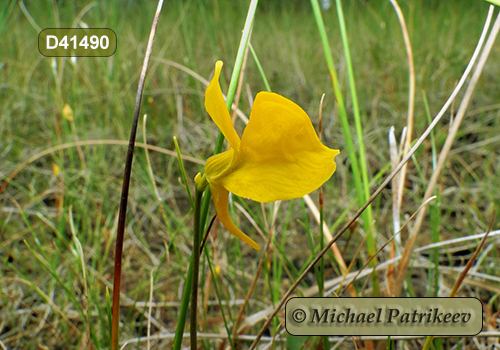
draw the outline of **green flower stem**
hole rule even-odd
[[[241,70],[245,50],[248,43],[252,24],[255,16],[258,0],[252,0],[250,4],[249,9],[235,63],[226,100],[226,104],[230,112],[233,101],[239,76]],[[195,289],[197,294],[198,269],[194,274],[194,259],[199,267],[199,254],[195,259],[195,250],[193,246],[193,257],[191,261],[186,279],[183,297],[181,304],[176,332],[173,345],[173,350],[179,350],[181,346],[189,301],[189,293],[192,297],[192,290]],[[211,194],[208,188],[205,191],[202,189],[196,189],[195,197],[195,207],[194,211],[195,219],[195,239],[201,239],[200,235],[204,230],[206,223],[210,206]],[[224,139],[223,133],[219,132],[215,147],[214,154],[217,154],[221,152]],[[193,289],[193,279],[196,279],[196,287]],[[201,197],[204,191],[205,194],[201,205]],[[192,311],[197,309],[192,306]],[[192,312],[191,315],[196,314]]]
[[[192,272],[191,301],[190,324],[190,328],[191,350],[197,350],[197,327],[198,323],[197,314],[198,284],[200,255],[201,233],[202,233],[201,226],[201,205],[204,189],[200,189],[196,185],[194,209],[194,224],[193,237],[192,260]]]
[[[202,233],[200,222],[201,214],[201,199],[205,188],[198,189],[195,185],[194,219],[193,240],[192,256],[188,271],[182,300],[178,318],[178,322],[175,335],[172,350],[179,350],[182,344],[184,327],[187,316],[187,311],[190,299],[191,297],[191,310],[190,327],[191,347],[196,349],[197,335],[197,320],[196,316],[197,304],[198,278],[193,278],[193,276],[198,276],[199,268],[201,233]]]
[[[188,305],[189,305],[190,296],[192,288],[193,274],[193,258],[191,260],[185,282],[184,291],[180,309],[178,317],[178,321],[176,330],[172,350],[179,350],[182,344],[184,327],[186,321]]]

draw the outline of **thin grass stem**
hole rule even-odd
[[[412,139],[415,92],[415,76],[413,56],[410,40],[404,16],[396,0],[390,0],[391,3],[397,15],[403,35],[408,62],[409,70],[409,94],[408,111],[406,133],[404,148],[404,154],[406,154],[410,148]],[[407,167],[405,165],[402,169],[399,177],[397,193],[398,197],[397,207],[401,208],[406,172]]]
[[[336,5],[342,41],[344,50],[345,60],[348,75],[353,113],[357,138],[359,149],[359,162],[363,185],[363,190],[364,197],[363,201],[366,201],[370,196],[370,189],[368,175],[366,155],[365,147],[363,137],[363,133],[358,100],[353,67],[350,52],[349,43],[341,0],[336,0]],[[372,224],[373,218],[371,206],[366,209],[365,231],[368,233],[368,227]],[[367,238],[367,243],[372,251],[376,250],[374,234],[370,234]],[[375,232],[375,230],[371,230],[371,232]]]
[[[123,247],[128,195],[130,183],[130,179],[137,128],[140,109],[145,80],[148,66],[160,13],[163,5],[163,0],[159,0],[158,5],[153,22],[149,38],[138,87],[130,136],[128,149],[125,166],[123,181],[117,232],[115,255],[113,294],[111,341],[111,350],[118,350],[119,341],[120,296],[121,286],[121,271],[123,252]]]
[[[272,91],[261,64],[255,51],[250,41],[248,44],[251,52],[256,64],[260,74],[262,78],[267,91],[269,92],[273,92]]]
[[[151,180],[152,186],[153,186],[160,210],[165,223],[168,228],[168,222],[165,210],[163,206],[162,200],[159,193],[154,176],[150,160],[149,153],[147,147],[144,149],[146,158],[148,172]],[[147,115],[145,114],[143,118],[143,142],[147,145],[146,131],[146,127]],[[177,153],[179,161],[182,166],[182,161],[179,151]],[[192,202],[191,196],[189,196],[190,201]]]
[[[324,194],[323,189],[323,185],[319,189],[319,212],[320,218],[319,222],[320,238],[320,250],[323,250],[324,246],[324,209],[324,205],[323,196]],[[317,278],[319,297],[323,297],[324,288],[324,284],[325,264],[324,258],[321,258],[319,270],[320,272]],[[320,103],[318,123],[318,137],[321,142],[322,139],[322,113],[323,105],[325,94],[323,94],[321,98]],[[324,347],[327,348],[327,338],[323,337]]]
[[[449,132],[448,136],[438,159],[436,168],[433,173],[423,199],[425,201],[432,196],[436,184],[446,163],[447,158],[461,123],[465,115],[466,110],[481,74],[497,35],[500,30],[500,13],[494,24],[474,72],[468,86]],[[398,296],[401,292],[404,279],[409,265],[411,253],[422,224],[426,211],[425,207],[418,215],[414,225],[407,241],[400,264],[398,265],[398,269],[394,285],[394,295]],[[482,42],[489,26],[489,20],[492,14],[492,6],[490,6],[487,23],[485,24],[478,48],[482,47]],[[472,58],[467,70],[472,67]]]
[[[334,92],[338,107],[340,118],[353,174],[352,178],[355,184],[357,195],[358,205],[362,206],[368,198],[364,192],[370,188],[367,181],[363,186],[359,163],[351,132],[344,101],[340,88],[330,47],[319,5],[317,0],[311,0],[314,15],[318,28],[328,69],[331,77]],[[370,210],[363,214],[364,227],[367,234],[372,221]],[[368,253],[373,256],[376,251],[374,238],[370,236],[367,240]],[[362,137],[357,141],[362,143]],[[344,49],[349,46],[344,46]],[[362,135],[361,129],[360,134]]]
[[[496,212],[494,212],[487,231],[480,243],[478,247],[471,258],[467,263],[465,267],[455,282],[448,296],[450,298],[455,297],[458,290],[462,284],[466,277],[469,271],[476,262],[477,258],[483,247],[487,239],[489,234],[492,230],[496,217]],[[434,336],[428,336],[424,344],[423,350],[429,350],[432,343],[434,339]]]
[[[194,208],[194,203],[189,184],[187,178],[186,172],[183,164],[179,145],[177,139],[174,135],[173,139],[177,155],[177,157],[179,165],[181,171],[182,179],[186,188],[187,193],[189,201],[191,205],[191,208]]]
[[[218,303],[221,313],[229,344],[232,350],[236,350],[235,347],[231,334],[227,320],[222,303],[223,298],[220,294],[220,289],[218,286],[217,281],[216,274],[214,271],[213,265],[211,260],[209,254],[208,250],[205,250],[205,255],[207,258],[208,265],[211,273],[213,277],[214,289],[215,292],[217,297]]]

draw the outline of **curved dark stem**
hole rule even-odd
[[[137,127],[140,108],[146,75],[157,25],[163,2],[163,0],[159,0],[157,10],[153,22],[149,38],[138,87],[135,104],[132,127],[130,135],[129,144],[126,160],[123,180],[118,223],[115,253],[113,292],[112,320],[111,335],[111,350],[118,350],[119,336],[120,293],[121,289],[121,268],[123,252],[124,231],[125,227],[127,204],[135,141],[136,137]]]
[[[202,252],[207,240],[214,222],[217,217],[217,215],[214,215],[210,222],[210,223],[207,230],[206,231],[203,242],[202,243],[200,249],[200,257],[202,253]]]

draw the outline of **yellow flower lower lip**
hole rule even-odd
[[[336,166],[334,159],[340,152],[324,146],[318,138],[310,119],[304,110],[293,102],[275,93],[261,92],[255,98],[248,125],[245,129],[241,141],[233,126],[218,81],[223,62],[217,61],[215,75],[206,91],[205,104],[208,113],[227,139],[231,147],[228,151],[210,157],[205,164],[205,175],[209,184],[219,218],[228,231],[255,249],[260,250],[257,244],[237,228],[229,215],[228,206],[228,195],[230,191],[238,196],[262,202],[270,202],[301,197],[319,188],[335,172]]]
[[[215,185],[210,184],[210,189],[214,202],[218,217],[220,221],[229,232],[246,243],[247,244],[258,251],[261,249],[258,244],[246,235],[235,225],[230,216],[228,208],[228,197],[229,193],[224,187],[214,184]]]

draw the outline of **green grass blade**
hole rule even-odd
[[[359,157],[361,174],[363,183],[364,195],[364,201],[368,200],[370,196],[370,189],[368,177],[367,165],[365,148],[363,138],[362,126],[360,117],[359,106],[352,63],[347,35],[346,27],[344,17],[341,0],[336,0],[337,10],[338,15],[342,41],[343,45],[351,96],[356,131],[359,148]],[[368,233],[368,231],[372,221],[372,207],[369,205],[365,212],[366,212],[365,228]],[[373,246],[370,248],[376,250],[375,243],[376,242],[372,241]],[[367,241],[371,238],[368,236]]]
[[[431,145],[432,157],[432,164],[434,170],[436,168],[437,160],[437,150],[434,130],[432,130],[430,134]],[[432,116],[425,91],[422,91],[422,95],[426,113],[427,118],[429,125],[432,123]]]
[[[85,319],[85,314],[80,302],[76,298],[74,291],[63,281],[58,273],[44,257],[40,254],[25,240],[24,241],[26,246],[32,254],[39,262],[43,267],[55,280],[64,290],[76,310],[79,314],[82,319]]]
[[[17,0],[11,0],[8,2],[4,3],[3,7],[0,10],[1,14],[0,21],[0,34],[6,25],[15,6],[17,2]]]
[[[340,89],[334,63],[319,4],[317,0],[311,0],[311,3],[323,47],[326,61],[333,85],[335,97],[337,101],[342,127],[351,163],[351,167],[352,171],[358,199],[358,205],[361,206],[366,202],[369,197],[369,184],[366,166],[360,118],[359,117],[359,110],[355,115],[355,121],[358,139],[358,143],[360,146],[360,155],[362,166],[361,171],[363,174],[360,173],[360,168],[353,140],[343,98]],[[358,110],[354,81],[354,77],[351,65],[347,39],[345,32],[345,24],[343,20],[343,15],[339,14],[339,19],[341,23],[342,38],[344,45],[344,51],[346,58],[346,63],[351,66],[348,71],[352,97],[356,110]],[[370,228],[372,221],[372,216],[371,205],[362,214],[365,230],[368,236],[366,240],[369,255],[373,255],[377,252],[374,236]],[[377,281],[376,276],[372,279],[375,285],[374,292],[378,293]],[[339,13],[343,11],[338,1],[337,8]],[[376,265],[376,259],[372,259],[371,266]]]
[[[430,265],[428,272],[428,297],[437,297],[439,285],[439,273],[438,269],[439,265],[439,249],[436,247],[430,251],[430,258],[429,256]],[[441,195],[436,188],[434,194],[438,196],[435,202],[429,205],[430,225],[430,233],[431,243],[436,243],[440,241],[439,233],[441,210]],[[437,150],[434,130],[432,130],[430,135],[432,158],[432,166],[435,170],[437,162]],[[426,94],[422,90],[422,95],[427,118],[429,125],[432,121],[432,117]],[[425,184],[427,182],[421,182]]]
[[[177,139],[174,135],[173,139],[175,146],[180,169],[181,171],[182,179],[186,188],[186,189],[190,203],[192,209],[194,209],[194,204],[192,195],[190,189],[185,170],[181,156],[181,154]]]
[[[107,288],[106,286],[106,306],[108,322],[109,337],[108,342],[110,345],[111,339],[112,319],[112,314],[111,299],[108,286]]]
[[[270,92],[272,92],[270,86],[263,69],[261,65],[257,55],[251,43],[251,42],[248,43],[250,51],[251,52],[256,64],[260,74],[262,78],[267,91]]]
[[[220,289],[217,282],[217,274],[215,273],[211,258],[210,257],[209,249],[204,249],[204,254],[207,260],[214,285],[214,290],[216,294],[219,307],[224,324],[224,326],[228,336],[228,341],[230,346],[232,350],[235,350],[234,342],[232,341],[231,334],[232,334],[227,321],[227,318],[224,311],[224,306],[221,302],[222,299],[220,293]]]
[[[335,96],[337,101],[341,122],[350,159],[353,176],[358,195],[358,203],[360,206],[364,203],[364,199],[360,173],[359,171],[359,167],[353,140],[351,133],[344,102],[340,89],[337,76],[335,71],[335,67],[323,20],[317,0],[311,0],[312,5],[315,18],[317,23],[318,29],[325,54],[326,61],[332,82]]]

